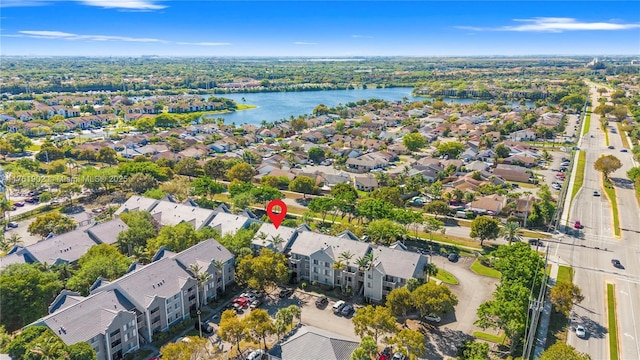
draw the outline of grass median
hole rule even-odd
[[[623,130],[622,123],[618,122],[616,123],[619,135],[620,136],[623,148],[630,149],[631,149],[631,147],[628,141],[628,139],[625,131]]]
[[[579,190],[583,186],[584,180],[584,175],[586,163],[586,152],[583,151],[579,151],[578,161],[577,166],[576,174],[573,186],[570,201],[570,205]]]
[[[438,267],[437,272],[437,273],[434,277],[444,283],[452,285],[456,285],[459,283],[456,277],[450,273],[443,269],[439,268]]]
[[[474,333],[473,331],[473,336],[479,339],[499,344],[504,344],[505,338],[505,334],[501,332],[499,335],[490,334],[485,332],[479,331],[475,331]]]
[[[590,109],[587,109],[587,114],[585,118],[585,123],[583,127],[583,136],[587,134],[589,131],[590,127],[591,113]]]
[[[614,233],[616,236],[620,236],[620,228],[618,208],[616,194],[615,189],[612,183],[608,180],[605,179],[603,180],[605,192],[610,202],[612,207],[613,223],[614,229]]]
[[[617,328],[616,315],[615,306],[616,308],[615,299],[615,294],[614,292],[615,288],[613,284],[607,284],[607,296],[608,314],[609,340],[610,360],[618,360],[618,347]]]

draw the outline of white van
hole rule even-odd
[[[460,218],[465,219],[467,218],[467,215],[465,211],[457,211],[455,215],[456,218]]]
[[[333,306],[332,309],[334,313],[339,313],[342,309],[345,306],[346,302],[342,300],[338,300]]]

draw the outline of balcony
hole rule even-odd
[[[387,281],[383,281],[383,287],[390,287],[388,288],[395,289],[398,285],[398,283],[397,282]]]

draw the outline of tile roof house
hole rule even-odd
[[[268,360],[290,360],[311,359],[334,360],[340,360],[349,359],[354,351],[359,345],[357,339],[347,337],[306,325],[302,325],[289,338],[273,347],[268,353]]]
[[[498,164],[494,170],[493,168],[493,173],[495,176],[499,176],[508,181],[523,182],[528,182],[532,176],[526,168],[516,165]]]
[[[500,213],[506,204],[507,198],[500,195],[494,194],[492,195],[484,196],[472,202],[468,205],[468,209],[475,212],[480,213],[486,213],[492,215],[496,215]]]

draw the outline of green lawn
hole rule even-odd
[[[622,142],[623,147],[627,149],[631,149],[631,147],[628,141],[628,139],[626,135],[626,133],[622,128],[622,123],[618,122],[616,123],[618,131],[618,132]]]
[[[450,273],[445,270],[438,268],[438,272],[435,276],[435,278],[445,283],[453,285],[457,285],[459,283],[457,279],[457,278]]]
[[[585,123],[583,129],[583,136],[587,134],[589,131],[590,127],[591,113],[590,108],[587,108],[587,114],[585,118]]]
[[[257,106],[256,105],[244,104],[237,104],[237,110],[244,110],[248,109],[257,108]]]
[[[505,340],[505,335],[501,331],[500,335],[489,334],[489,333],[479,331],[475,331],[474,333],[473,331],[473,336],[479,339],[499,344],[503,344]]]
[[[618,236],[620,235],[620,231],[619,216],[615,189],[611,183],[603,180],[605,192],[611,203],[612,207],[614,231],[615,235]]]
[[[573,270],[571,267],[565,266],[560,265],[558,271],[557,280],[558,284],[560,282],[572,282],[573,274]]]
[[[618,360],[618,345],[617,330],[616,315],[615,306],[616,308],[615,299],[615,295],[614,290],[615,288],[613,284],[607,284],[607,294],[608,316],[609,338],[610,360]]]
[[[486,266],[481,263],[479,259],[476,259],[470,268],[473,272],[479,275],[491,277],[496,278],[501,278],[501,273],[498,271],[492,268]]]
[[[570,207],[572,201],[581,187],[583,186],[586,160],[586,152],[583,151],[579,151],[578,161],[577,166],[576,174],[572,190],[570,201]]]

